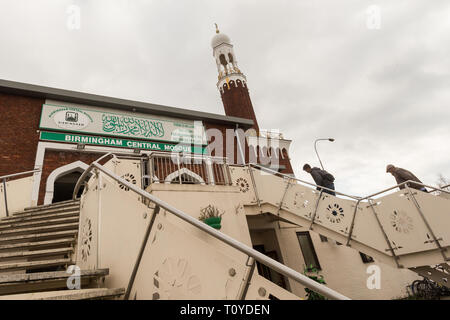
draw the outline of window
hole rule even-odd
[[[220,62],[225,68],[228,64],[228,62],[226,60],[225,55],[221,54],[219,57]]]
[[[326,236],[320,235],[320,238],[321,242],[328,242],[328,240]]]
[[[361,252],[359,252],[360,255],[363,262],[364,263],[369,263],[374,262],[374,259],[371,257]]]
[[[311,267],[321,270],[321,268],[314,248],[312,240],[310,236],[309,232],[298,232],[297,234],[302,253],[304,258],[305,264],[309,270]]]

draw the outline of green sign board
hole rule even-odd
[[[160,116],[120,111],[112,109],[73,105],[67,106],[43,104],[40,124],[40,128],[53,131],[70,132],[81,134],[90,134],[106,136],[112,136],[127,139],[137,139],[152,140],[176,144],[180,143],[189,144],[191,143],[207,145],[203,122],[183,119],[177,119]]]
[[[93,136],[62,133],[42,131],[40,134],[40,140],[82,144],[98,145],[125,148],[146,150],[165,151],[185,152],[194,153],[198,153],[202,154],[206,153],[206,148],[194,145],[172,144],[153,142],[149,142],[140,140],[132,140],[110,137]]]

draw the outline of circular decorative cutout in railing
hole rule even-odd
[[[126,174],[120,177],[130,183],[135,184],[137,183],[137,181],[134,175],[130,173],[126,173]],[[129,191],[129,187],[128,187],[124,185],[119,183],[119,187],[123,190],[125,191]]]
[[[238,186],[241,192],[244,193],[248,192],[249,190],[249,184],[247,180],[245,178],[239,177],[236,181],[236,186]]]
[[[327,210],[326,217],[331,223],[340,223],[344,217],[344,210],[339,204],[335,203],[334,205],[327,205],[329,206],[325,209]]]
[[[394,230],[400,233],[404,233],[407,234],[411,231],[412,231],[414,227],[413,223],[413,219],[406,214],[406,212],[402,211],[398,211],[394,210],[390,217],[392,228],[393,226]]]

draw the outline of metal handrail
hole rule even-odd
[[[308,185],[316,187],[333,192],[340,195],[351,198],[355,200],[359,200],[360,198],[356,196],[347,195],[347,194],[328,188],[311,183],[286,174],[281,173],[279,172],[254,163],[251,163],[247,165],[249,165],[253,167],[255,167],[273,174],[280,175],[288,179],[290,179],[295,180]]]
[[[350,300],[349,298],[325,286],[294,270],[242,243],[229,236],[218,231],[213,228],[165,202],[145,191],[135,186],[98,163],[100,159],[93,162],[85,171],[82,176],[86,177],[89,172],[95,168],[121,184],[127,187],[134,192],[154,203],[158,206],[173,214],[188,223],[230,246],[251,257],[270,268],[278,272],[323,295],[328,298],[338,300]],[[103,158],[112,154],[110,153],[102,157]],[[81,176],[77,184],[81,181]]]
[[[332,189],[317,185],[297,178],[265,167],[255,163],[247,163],[249,164],[237,165],[233,165],[242,167],[249,166],[255,167],[267,172],[274,174],[290,179],[318,188],[329,191],[334,192],[339,195],[343,196],[359,201],[366,200],[375,196],[386,192],[406,184],[412,183],[426,187],[431,188],[431,191],[439,191],[450,194],[450,191],[444,190],[442,189],[450,186],[450,185],[444,186],[439,188],[434,186],[425,185],[425,184],[410,180],[404,182],[388,188],[370,195],[364,197],[356,196],[349,195]],[[83,173],[77,182],[76,186],[74,190],[74,194],[73,199],[75,199],[79,189],[81,186],[81,181],[84,180],[87,174]],[[149,156],[150,159],[154,155],[161,155],[169,157],[171,153],[157,152],[152,152]],[[109,155],[116,157],[115,153],[109,152],[98,159],[94,162],[98,162]],[[214,157],[208,157],[213,160],[216,159],[225,160],[224,164],[228,162],[228,158]],[[199,156],[193,155],[194,158]]]
[[[357,200],[365,200],[375,196],[386,192],[406,184],[413,184],[420,185],[424,187],[432,188],[434,192],[439,190],[439,191],[450,194],[450,191],[441,189],[443,188],[450,187],[450,185],[444,186],[440,188],[433,186],[431,186],[411,180],[406,181],[378,192],[364,197],[354,196],[348,195],[344,193],[308,182],[274,170],[265,167],[254,163],[250,163],[245,166],[249,165],[263,170],[273,174],[280,175],[289,179],[295,180],[311,186],[317,187],[323,189],[334,192],[337,194]],[[238,166],[242,166],[244,165],[236,165]]]
[[[200,181],[194,183],[215,185],[216,184],[222,184],[222,182],[226,185],[232,185],[227,166],[229,163],[228,157],[222,157],[203,155],[177,153],[157,152],[153,152],[148,155],[148,161],[156,161],[156,165],[160,159],[170,159],[175,162],[180,175],[181,165],[190,170],[189,165],[196,164],[207,165],[203,174],[206,179],[204,182]],[[154,180],[154,166],[155,162],[153,163],[150,169],[151,173],[149,178],[151,182],[157,181],[170,182],[161,177]],[[221,169],[214,168],[214,163],[223,166]],[[186,159],[194,161],[194,163],[185,163]],[[179,180],[179,184],[183,184],[181,177]],[[163,172],[164,176],[170,172],[170,169],[169,172]],[[214,178],[217,174],[218,181]],[[222,175],[220,174],[220,170],[223,170]],[[195,163],[195,161],[200,161],[200,163]],[[220,177],[223,177],[223,181],[221,181]]]
[[[450,186],[450,184],[442,186],[439,187],[442,189],[449,188]],[[433,186],[432,190],[428,191],[428,193],[430,193],[439,190],[437,189],[434,187]],[[447,191],[446,191],[447,193],[449,192]]]
[[[7,179],[14,177],[20,176],[32,173],[40,172],[42,169],[40,168],[29,171],[26,171],[12,174],[6,175],[0,177],[0,180],[2,180],[5,206],[6,217],[10,216],[9,215],[8,205],[7,196],[7,187],[6,183]]]
[[[373,194],[372,194],[360,199],[363,200],[368,199],[380,194],[384,193],[391,190],[404,185],[414,184],[424,186],[422,187],[435,188],[435,191],[439,190],[440,191],[450,194],[450,191],[443,190],[439,188],[434,187],[421,183],[412,180],[408,180],[395,186],[388,188]]]
[[[83,182],[92,169],[94,165],[95,164],[107,157],[110,156],[117,158],[115,154],[111,152],[108,152],[100,157],[96,160],[90,164],[90,165],[82,174],[77,181],[73,192],[72,199],[75,200],[78,194],[80,188]]]
[[[1,176],[0,175],[0,180],[7,179],[12,177],[24,175],[26,174],[39,172],[43,169],[33,169],[35,170],[20,172],[21,173],[17,173]]]

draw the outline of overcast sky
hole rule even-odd
[[[450,178],[450,0],[365,1],[361,0],[229,0],[225,1],[163,0],[156,1],[120,0],[0,0],[0,78],[72,90],[223,114],[223,106],[216,87],[217,71],[210,44],[215,24],[232,39],[240,69],[246,74],[253,104],[261,128],[282,130],[286,138],[293,140],[290,152],[297,177],[312,181],[300,168],[306,162],[319,166],[313,147],[315,138],[334,137],[336,142],[319,142],[318,148],[325,168],[335,176],[337,190],[357,195],[365,195],[393,185],[394,178],[384,172],[388,163],[412,170],[424,183],[435,184],[439,172]],[[68,27],[70,4],[81,8],[80,28]],[[375,14],[380,9],[380,20]]]

